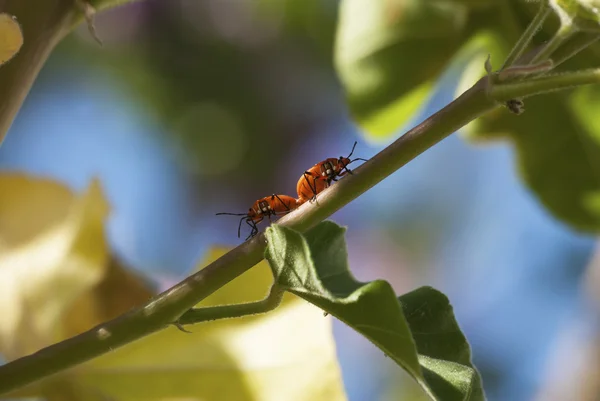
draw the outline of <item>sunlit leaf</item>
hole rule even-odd
[[[82,365],[76,373],[77,381],[89,390],[120,400],[146,400],[183,397],[193,399],[250,401],[289,400],[334,401],[346,399],[336,358],[330,318],[325,318],[319,309],[290,294],[284,298],[282,306],[270,314],[205,323],[190,327],[194,334],[187,334],[173,328],[152,335]],[[198,306],[253,301],[264,297],[272,282],[272,275],[267,264],[263,262],[214,294]],[[209,261],[219,256],[225,250],[212,250]]]
[[[597,161],[600,156],[598,134],[600,128],[595,122],[600,99],[598,99],[596,86],[573,91],[525,99],[525,113],[517,116],[502,108],[472,122],[460,131],[463,136],[476,143],[489,140],[508,139],[515,145],[519,173],[526,185],[554,216],[575,227],[586,231],[597,232],[600,227],[600,216],[596,200],[600,189],[600,166]],[[483,34],[479,34],[459,53],[471,54],[471,61],[464,68],[457,93],[462,92],[484,74],[483,63],[488,52],[492,54],[491,62],[496,71],[501,65],[507,52],[507,40],[492,31]],[[585,68],[598,61],[586,60],[594,52],[585,52],[568,62],[568,69]],[[527,16],[527,21],[533,16]]]
[[[303,236],[293,230],[273,224],[266,232],[268,242],[266,256],[277,278],[277,283],[286,290],[314,304],[347,324],[371,341],[412,376],[434,400],[484,400],[479,374],[471,363],[470,348],[455,319],[448,299],[441,293],[431,287],[423,287],[397,298],[390,284],[382,280],[363,283],[356,281],[348,269],[346,246],[344,239],[344,229],[331,222],[323,222]]]
[[[141,0],[88,0],[88,3],[95,8],[99,10],[115,7],[138,1],[143,1]],[[82,0],[80,1],[84,1],[86,0]]]
[[[556,217],[578,229],[596,233],[600,232],[600,127],[597,121],[598,110],[600,106],[600,89],[596,85],[578,89],[569,94],[564,92],[525,99],[526,112],[518,117],[505,110],[498,110],[481,119],[476,130],[469,135],[471,139],[498,137],[509,139],[515,145],[519,173],[526,184],[549,211]]]
[[[550,0],[551,6],[561,19],[570,23],[572,20],[580,30],[600,31],[600,1],[596,0]]]
[[[104,237],[104,223],[108,210],[108,205],[103,196],[98,182],[94,180],[84,194],[76,195],[60,184],[49,180],[32,178],[16,174],[0,174],[0,308],[3,312],[0,321],[0,352],[9,360],[37,350],[64,336],[63,327],[58,323],[67,309],[76,299],[99,283],[105,273],[107,246]]]
[[[103,322],[110,320],[131,309],[142,305],[150,299],[156,292],[152,285],[144,278],[136,274],[113,255],[106,265],[106,271],[101,281],[74,301],[65,313],[62,322],[64,329],[64,338],[70,337],[87,330]],[[62,340],[63,338],[57,338],[56,341]]]
[[[451,1],[379,0],[346,0],[341,2],[335,52],[336,67],[345,89],[349,107],[356,121],[366,131],[369,138],[382,140],[394,133],[421,107],[428,96],[436,79],[460,45],[469,7]]]
[[[0,13],[0,66],[14,57],[20,49],[23,43],[23,37],[20,25],[14,17],[4,13]]]

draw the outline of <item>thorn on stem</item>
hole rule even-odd
[[[492,75],[493,69],[491,62],[491,54],[488,54],[488,56],[484,64],[484,67],[488,75],[488,77]]]
[[[194,333],[192,331],[186,330],[182,324],[178,322],[173,322],[175,323],[172,323],[176,328],[185,333],[192,334]]]
[[[96,42],[101,46],[103,46],[103,42],[99,37],[97,33],[94,20],[96,12],[96,9],[86,0],[76,0],[76,4],[84,15],[87,24],[88,30]]]

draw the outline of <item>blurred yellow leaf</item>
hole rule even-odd
[[[104,275],[107,257],[107,247],[104,237],[104,221],[109,209],[97,181],[93,181],[83,195],[72,194],[65,186],[50,180],[32,178],[17,174],[0,174],[0,311],[0,352],[9,360],[35,351],[54,342],[63,336],[60,321],[66,309],[80,296],[99,282]]]
[[[127,400],[175,399],[208,400],[322,400],[341,401],[346,399],[336,357],[330,318],[324,317],[321,310],[288,294],[279,309],[268,314],[201,324],[190,328],[195,334],[186,334],[172,327],[58,375],[53,376],[7,395],[11,397],[40,396],[50,399],[88,401],[104,399]],[[49,180],[35,180],[21,175],[0,175],[0,307],[6,312],[0,321],[0,338],[4,354],[11,359],[87,329],[147,300],[153,293],[143,279],[127,272],[116,259],[110,258],[103,235],[103,224],[108,208],[95,181],[82,197],[74,195],[65,187]],[[254,301],[264,298],[273,280],[269,266],[263,262],[204,301],[200,307]],[[226,249],[214,249],[207,259],[214,260],[224,253]]]
[[[319,401],[334,401],[346,399],[336,357],[330,318],[324,317],[321,310],[288,294],[279,309],[267,314],[200,324],[187,328],[195,332],[187,335],[173,327],[162,331],[84,364],[75,372],[78,382],[90,391],[120,400],[182,399],[201,400]],[[264,298],[272,281],[272,275],[267,263],[263,262],[215,293],[199,306],[252,301]],[[216,249],[209,254],[209,261],[217,258],[226,250]]]
[[[14,17],[4,13],[0,13],[0,65],[4,64],[16,55],[20,49],[23,43],[23,38],[21,28],[19,24]]]
[[[64,316],[62,324],[64,328],[64,338],[58,338],[57,341],[79,334],[101,323],[112,319],[135,307],[140,307],[150,299],[156,292],[147,280],[139,276],[122,264],[123,263],[112,255],[107,264],[103,279],[91,289],[83,294],[73,303]]]

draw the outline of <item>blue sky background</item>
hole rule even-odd
[[[453,135],[332,216],[336,222],[349,226],[348,243],[351,267],[358,277],[368,279],[386,277],[401,293],[427,283],[445,292],[452,300],[458,320],[473,347],[474,361],[481,370],[490,401],[531,400],[542,384],[544,369],[552,355],[552,345],[574,315],[585,313],[579,290],[582,274],[593,250],[594,238],[576,233],[552,218],[520,183],[513,165],[514,154],[506,143],[475,148]],[[215,243],[236,245],[236,221],[217,217],[213,214],[254,200],[231,198],[236,192],[225,184],[206,186],[206,193],[192,191],[193,180],[161,137],[163,128],[149,107],[137,104],[114,77],[73,62],[50,64],[32,90],[0,150],[0,168],[4,171],[23,171],[40,176],[53,177],[79,190],[86,187],[91,177],[99,176],[114,210],[108,230],[113,249],[140,271],[182,278],[207,249]],[[348,118],[339,92],[330,93],[339,108],[311,132],[319,147],[308,141],[299,145],[286,169],[274,177],[279,186],[294,188],[296,173],[324,158],[347,153],[355,140],[359,141],[355,155],[368,158],[383,148],[366,142]],[[351,401],[381,399],[396,369],[373,347],[337,322],[335,332],[346,385]],[[452,99],[452,78],[448,77],[424,114],[430,114]],[[200,208],[193,203],[196,196],[208,199]],[[354,362],[367,357],[371,364]]]

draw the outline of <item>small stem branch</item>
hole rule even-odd
[[[533,37],[543,24],[546,19],[550,14],[551,10],[546,0],[541,1],[539,9],[535,17],[521,36],[507,57],[501,69],[505,69],[512,66],[516,60],[520,58],[531,42]]]
[[[498,83],[493,86],[490,91],[490,96],[499,101],[505,101],[515,98],[522,98],[548,92],[571,88],[577,86],[600,83],[600,69],[590,69],[581,71],[557,74],[511,83],[502,84]]]
[[[600,39],[600,35],[597,33],[582,32],[574,38],[559,49],[558,49],[553,58],[554,66],[555,67],[559,65],[568,60],[580,52],[584,50]]]
[[[94,10],[91,6],[89,0],[0,0],[1,11],[17,18],[23,30],[24,42],[20,52],[10,61],[2,66],[0,72],[0,146],[4,139],[44,63],[58,42],[85,16],[91,33],[96,38],[92,19]],[[113,6],[125,4],[134,0],[101,0],[93,2],[102,9]]]
[[[515,78],[527,76],[527,75],[544,73],[550,71],[554,66],[552,60],[547,60],[539,64],[520,66],[516,65],[500,71],[498,74],[498,81],[504,81]]]
[[[270,292],[266,298],[260,301],[248,303],[199,308],[193,308],[184,313],[178,320],[176,324],[179,327],[185,325],[195,324],[214,320],[234,318],[265,313],[269,312],[277,308],[281,303],[284,293],[284,291],[274,284],[271,288]]]
[[[576,26],[571,23],[561,26],[557,32],[533,58],[529,64],[537,64],[547,60],[559,47],[573,35],[577,32]]]
[[[41,68],[54,47],[70,27],[74,14],[74,6],[67,1],[61,0],[32,1],[28,0],[9,0],[4,2],[2,11],[15,16],[23,29],[24,43],[19,53],[9,62],[1,67],[0,78],[0,145],[4,139],[13,121]]]

